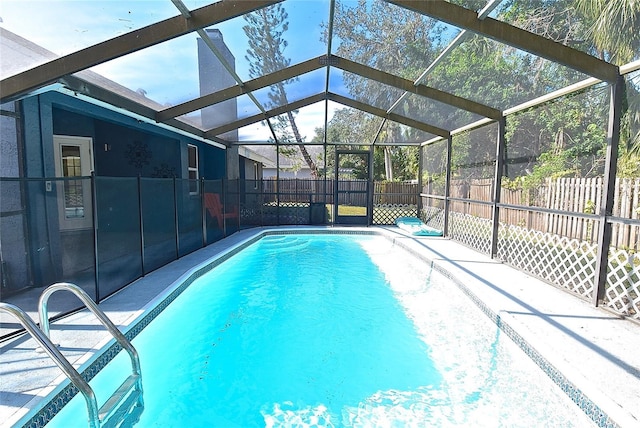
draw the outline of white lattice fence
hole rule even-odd
[[[617,250],[612,248],[609,253],[608,264],[607,286],[604,301],[607,306],[627,316],[640,320],[640,258],[636,253],[621,249]]]
[[[586,298],[591,298],[593,291],[596,266],[597,245],[583,242],[578,240],[525,228],[511,225],[501,224],[499,232],[498,258],[523,270],[582,296]]]
[[[395,204],[374,204],[373,211],[373,224],[380,225],[393,225],[398,217],[414,217],[417,213],[417,205]]]
[[[423,207],[421,213],[420,217],[424,223],[430,227],[440,230],[444,230],[444,211],[442,208],[434,207]]]
[[[486,254],[490,253],[491,243],[492,223],[490,219],[485,219],[471,215],[455,212],[450,212],[449,223],[449,236],[454,239],[478,251]]]

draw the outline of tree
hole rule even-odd
[[[335,53],[357,62],[410,79],[416,79],[435,57],[441,33],[444,29],[437,21],[384,2],[369,3],[364,0],[359,0],[356,5],[337,2],[334,23],[334,35],[341,41]],[[402,91],[367,79],[351,73],[344,73],[343,80],[345,87],[355,99],[386,110],[400,97]],[[374,152],[374,162],[382,158],[386,179],[404,179],[407,174],[393,166],[397,162],[401,165],[411,164],[406,158],[412,151],[386,146]],[[388,120],[376,143],[396,142],[415,138],[415,131]],[[361,142],[372,143],[383,118],[361,113],[359,128],[368,130],[367,135],[361,135]],[[413,112],[421,111],[410,98],[400,107]],[[346,117],[337,115],[330,123],[330,127],[339,127],[341,120]],[[379,166],[374,165],[375,177],[383,177],[377,173]]]
[[[594,176],[602,173],[606,131],[607,90],[599,86],[579,94],[545,104],[532,111],[509,116],[507,139],[507,174],[510,179],[530,176],[531,186],[537,180],[550,175]],[[536,97],[564,87],[584,78],[581,74],[567,67],[477,35],[471,35],[427,76],[426,85],[503,110]],[[429,66],[435,55],[451,37],[451,31],[417,14],[407,15],[385,3],[370,5],[360,2],[357,8],[337,7],[336,33],[340,40],[338,54],[412,80]],[[636,30],[640,3],[635,0],[621,0],[625,5],[603,0],[505,0],[496,11],[499,19],[589,53],[609,58],[630,50],[638,54],[638,34],[628,34],[624,43],[618,38],[607,45],[595,38],[593,28],[607,28],[593,24],[604,16],[614,17],[615,24],[608,28],[619,26]],[[460,178],[483,178],[492,174],[495,155],[495,130],[488,126],[485,131],[473,131],[457,135],[453,141],[453,163]],[[454,129],[475,119],[471,114],[411,95],[394,112],[447,129]],[[345,75],[345,86],[353,96],[380,108],[389,100],[395,100],[397,96],[392,89],[355,75]],[[631,83],[627,86],[628,113],[623,121],[624,141],[637,141],[640,127],[638,108],[637,86]],[[377,141],[384,142],[401,141],[393,129],[385,129]],[[600,4],[601,9],[589,15],[578,3]],[[484,4],[455,0],[464,7],[477,8]],[[626,144],[629,153],[640,153],[640,141],[638,145]],[[418,29],[422,29],[412,37],[398,28]],[[424,164],[431,165],[431,150],[426,149]],[[386,156],[396,162],[395,153],[401,151],[393,149]],[[622,46],[614,55],[611,50],[616,43]],[[408,153],[398,161],[411,158]],[[624,20],[621,11],[627,11]],[[435,171],[426,174],[440,174]]]
[[[343,108],[335,111],[332,119],[329,121],[327,131],[327,142],[332,146],[327,151],[325,163],[327,170],[327,174],[331,175],[335,166],[335,149],[338,148],[345,150],[363,150],[363,145],[369,142],[376,131],[373,126],[375,123],[367,119],[372,115],[355,109]],[[346,158],[342,158],[343,162],[350,163],[349,167],[357,168],[356,175],[366,177],[361,160],[355,156],[351,158],[347,156]],[[324,128],[316,128],[312,142],[322,143],[324,140]],[[374,159],[374,170],[376,170],[376,163]]]
[[[618,0],[614,1],[598,0],[576,0],[577,8],[594,23],[587,33],[601,57],[621,65],[640,57],[640,3],[636,0]],[[621,175],[632,175],[637,176],[640,172],[638,165],[640,158],[640,85],[631,79],[626,86],[625,101],[625,111],[622,119],[621,140],[621,157],[619,163],[619,170]]]
[[[283,52],[289,43],[282,37],[288,29],[288,15],[281,3],[262,8],[244,16],[247,23],[243,29],[248,38],[249,49],[248,47],[246,58],[250,65],[249,74],[253,78],[276,72],[289,66],[291,61],[285,57]],[[283,116],[277,116],[274,128],[280,132],[281,142],[286,144],[296,142],[304,159],[311,171],[311,175],[315,178],[319,177],[318,169],[314,161],[303,144],[303,140],[295,121],[296,111],[289,111]],[[276,107],[288,104],[288,100],[285,88],[285,84],[295,81],[296,78],[276,83],[270,87],[268,108]],[[290,151],[285,150],[280,152],[290,156]],[[293,139],[288,131],[289,126],[293,135]]]
[[[585,17],[593,22],[587,34],[603,58],[620,65],[629,62],[638,56],[640,52],[640,14],[640,3],[636,0],[575,0],[577,9],[583,13]]]

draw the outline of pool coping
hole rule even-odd
[[[618,418],[628,420],[627,415],[619,414],[617,407],[607,397],[600,393],[570,367],[558,360],[552,363],[539,349],[545,345],[531,337],[528,341],[524,335],[517,331],[513,326],[518,324],[514,317],[503,311],[495,311],[479,297],[457,277],[436,261],[421,254],[413,254],[426,262],[432,263],[433,269],[451,281],[498,327],[561,389],[599,428],[613,428],[621,426],[610,416],[609,412],[618,414]],[[409,251],[413,252],[411,246],[407,245],[402,241],[398,242],[394,239],[394,243]],[[550,349],[546,349],[546,355],[553,355]],[[578,387],[574,381],[578,379],[582,387]],[[595,400],[589,397],[596,397],[600,405],[596,404]],[[537,342],[535,348],[530,342]],[[589,389],[589,394],[585,393],[584,389]],[[564,375],[568,372],[573,373],[569,376]],[[602,408],[609,408],[608,412]],[[574,378],[573,383],[569,378]]]
[[[394,240],[399,245],[426,261],[432,262],[435,268],[455,283],[480,309],[516,343],[571,400],[583,410],[597,427],[640,427],[640,421],[606,394],[578,370],[558,355],[550,344],[508,312],[491,303],[491,299],[482,299],[475,293],[479,291],[477,286],[481,281],[457,266],[449,260],[441,259],[437,252],[429,250],[432,254],[425,255],[421,246],[416,246],[416,239],[407,240],[405,234],[401,232],[405,236]],[[554,287],[534,277],[530,278],[553,291],[582,303],[584,302],[568,291]],[[490,263],[513,270],[515,268],[470,249],[481,263]],[[607,317],[620,319],[637,328],[635,323],[615,315],[603,308],[590,306],[591,311],[598,312]],[[636,377],[640,379],[640,368],[635,368]],[[528,276],[525,272],[517,271],[521,276]],[[397,236],[398,232],[394,230],[393,234]],[[468,248],[456,242],[463,248]]]
[[[396,228],[336,227],[302,227],[255,228],[248,231],[249,236],[239,239],[189,269],[172,282],[159,294],[141,308],[128,317],[121,327],[127,338],[132,339],[138,334],[195,280],[249,245],[268,235],[313,233],[336,234],[381,235],[429,263],[439,272],[452,280],[475,305],[509,336],[567,395],[576,404],[586,413],[596,426],[605,427],[633,426],[638,421],[600,391],[587,379],[559,358],[553,358],[554,352],[519,323],[508,313],[492,308],[472,291],[472,285],[465,285],[450,264],[424,253],[423,245],[415,245],[416,241],[424,242],[424,238],[419,239],[410,236]],[[74,386],[68,383],[64,375],[60,375],[24,407],[28,409],[13,420],[17,426],[34,427],[44,426],[77,392]],[[85,378],[91,379],[119,352],[120,346],[106,337],[74,363]],[[41,402],[53,392],[57,395],[40,409]],[[447,238],[428,238],[441,240]]]

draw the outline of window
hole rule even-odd
[[[189,187],[191,195],[198,194],[198,181],[199,177],[198,168],[198,147],[194,145],[188,145],[188,171]]]
[[[84,210],[85,205],[83,187],[83,180],[67,180],[63,181],[64,187],[65,218],[84,218],[85,215]],[[66,178],[82,176],[80,146],[73,146],[61,145],[62,175]]]
[[[58,217],[61,230],[76,230],[92,228],[93,224],[91,185],[89,177],[93,168],[93,163],[91,151],[92,145],[92,139],[88,137],[54,135],[53,140],[55,167],[55,174],[58,180],[47,182],[45,186],[47,192],[53,191],[52,183],[55,185],[58,198]]]

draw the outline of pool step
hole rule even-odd
[[[260,243],[264,245],[275,245],[282,244],[286,242],[290,239],[290,237],[286,235],[282,235],[280,236],[270,236],[260,239]]]
[[[277,238],[270,238],[266,240],[262,240],[260,243],[266,249],[291,250],[299,250],[309,245],[309,241],[308,240],[296,237],[295,238],[287,237]]]
[[[140,388],[138,387],[141,380],[140,375],[134,373],[129,376],[103,405],[98,412],[98,417],[101,423],[104,423],[119,406],[119,405],[127,396],[135,396],[135,399],[128,400],[132,406],[137,404],[139,400],[141,392]],[[122,408],[122,412],[117,412],[124,414],[129,413],[130,408]]]

